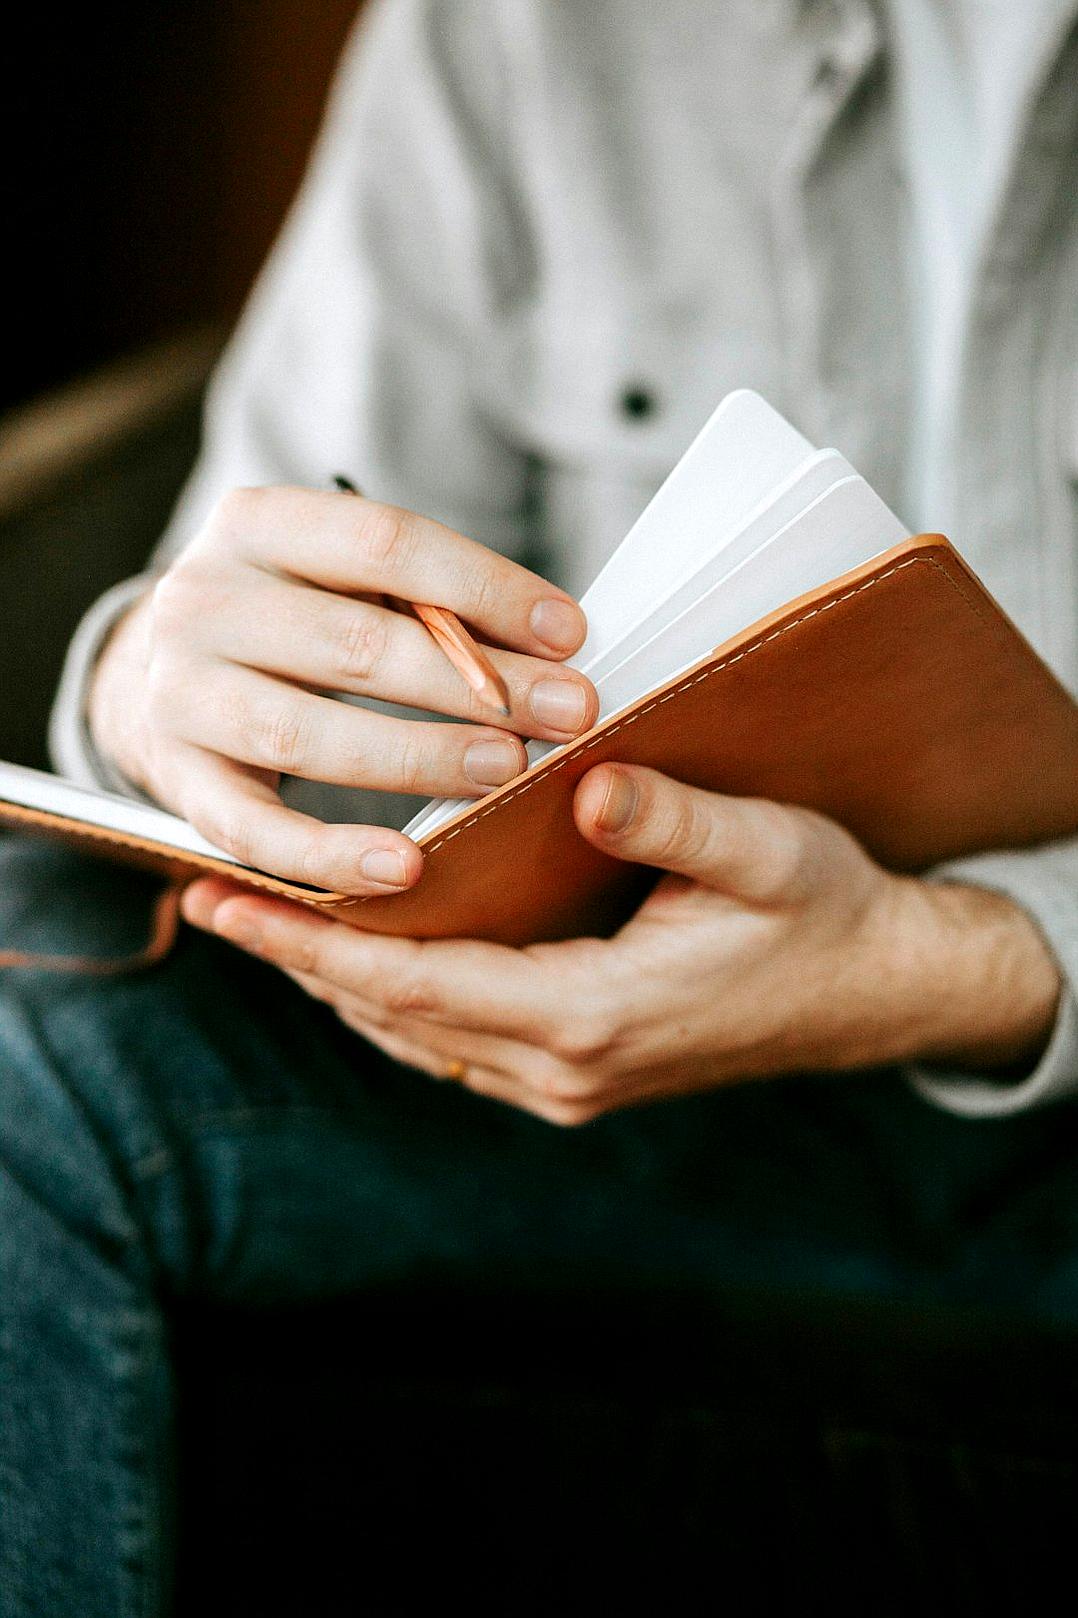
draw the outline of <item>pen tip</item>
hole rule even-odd
[[[500,704],[497,710],[506,717],[511,717],[511,711],[510,707],[504,704]]]

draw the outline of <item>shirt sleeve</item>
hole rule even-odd
[[[1032,1073],[1018,1081],[917,1067],[907,1073],[916,1090],[926,1099],[954,1113],[975,1119],[1008,1116],[1045,1103],[1078,1095],[1078,837],[1028,851],[980,855],[947,863],[932,874],[941,879],[965,882],[1003,893],[1025,908],[1039,928],[1061,968],[1065,983],[1053,1032],[1043,1056]]]
[[[345,52],[306,179],[209,389],[201,456],[144,575],[120,585],[92,607],[72,641],[52,714],[50,740],[57,768],[83,782],[127,791],[94,752],[84,719],[87,685],[96,659],[115,621],[199,529],[218,499],[232,487],[284,483],[326,488],[333,473],[345,473],[376,498],[422,512],[513,556],[529,546],[526,457],[505,439],[485,405],[485,369],[498,337],[494,329],[515,291],[520,232],[510,220],[509,145],[503,135],[505,82],[493,7],[485,0],[373,0]]]

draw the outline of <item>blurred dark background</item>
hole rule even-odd
[[[0,377],[0,759],[47,767],[46,722],[67,645],[81,614],[107,586],[141,569],[161,532],[197,451],[203,388],[214,359],[270,246],[304,169],[336,60],[360,5],[356,0],[145,0],[139,7],[18,8],[16,31],[8,20],[0,114],[3,162],[0,184],[8,289]]]
[[[8,83],[0,100],[9,327],[5,364],[0,369],[0,410],[189,324],[232,320],[276,231],[303,168],[332,69],[358,5],[356,0],[187,0],[181,5],[145,0],[139,7],[19,7],[18,31],[7,38]]]

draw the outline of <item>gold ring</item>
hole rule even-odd
[[[459,1059],[455,1059],[449,1063],[446,1073],[446,1078],[455,1081],[460,1081],[464,1079],[467,1072],[467,1064],[463,1061]]]

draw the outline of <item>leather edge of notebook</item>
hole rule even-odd
[[[547,775],[602,741],[653,707],[746,656],[840,602],[910,566],[932,567],[963,600],[967,609],[991,630],[1008,639],[1016,653],[1035,667],[1039,676],[1061,704],[1072,705],[1074,699],[942,533],[923,533],[906,538],[865,563],[796,598],[738,632],[662,686],[654,688],[628,708],[611,717],[495,792],[464,810],[419,843],[428,859],[437,853],[442,846],[541,781]],[[366,899],[348,902],[363,905]]]
[[[865,563],[800,596],[752,623],[625,709],[603,721],[498,790],[464,808],[450,820],[417,841],[427,859],[470,826],[529,789],[571,759],[594,746],[649,709],[672,698],[700,678],[746,656],[841,599],[903,567],[917,563],[935,566],[945,573],[950,584],[964,595],[971,611],[985,616],[954,577],[954,564],[960,564],[961,573],[1002,624],[1009,623],[947,539],[940,533],[925,533],[905,539]]]
[[[0,825],[13,828],[28,827],[52,834],[59,840],[74,844],[95,843],[155,860],[165,875],[188,876],[192,881],[199,876],[216,876],[308,904],[330,907],[348,900],[348,896],[332,891],[304,887],[240,865],[155,840],[56,813],[0,800]]]

